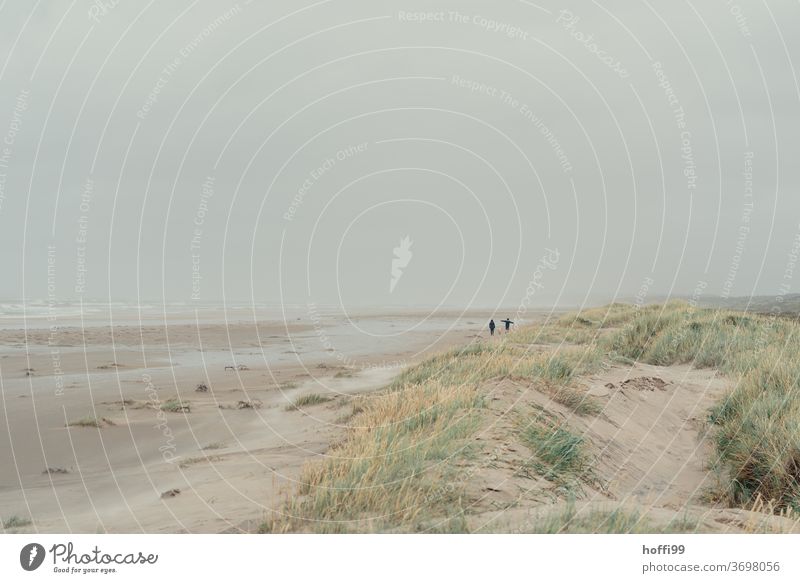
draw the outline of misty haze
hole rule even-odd
[[[735,2],[384,0],[130,2],[118,0],[0,3],[0,358],[0,531],[13,533],[800,533],[800,361],[800,283],[800,163],[800,3],[739,0]]]

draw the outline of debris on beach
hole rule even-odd
[[[234,409],[238,410],[249,409],[259,409],[263,407],[263,403],[258,400],[241,400],[234,403],[224,404],[220,404],[219,407],[221,409]]]
[[[604,397],[609,396],[611,392],[617,389],[614,383],[609,382],[604,385],[592,387],[587,393],[589,396],[600,397]]]
[[[137,408],[139,409],[145,407],[136,401],[131,399],[124,399],[120,401],[107,401],[99,403],[103,405],[118,407],[121,411],[128,407],[133,408]]]
[[[189,402],[183,402],[183,403],[173,399],[166,402],[161,405],[160,408],[162,411],[176,413],[191,413],[191,408]]]
[[[67,423],[67,427],[93,427],[99,429],[115,425],[114,422],[107,418],[86,417]]]
[[[226,365],[225,367],[225,371],[232,370],[230,371],[234,371],[238,370],[241,371],[245,371],[249,370],[249,367],[245,365],[241,364],[237,365]]]
[[[665,387],[669,384],[661,378],[655,377],[636,377],[624,381],[620,384],[624,388],[630,388],[635,390],[644,391],[666,390]]]
[[[124,367],[124,365],[116,363],[117,362],[111,362],[113,363],[105,364],[97,366],[97,369],[103,370],[116,369]]]

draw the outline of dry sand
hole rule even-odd
[[[45,326],[0,330],[0,468],[0,519],[15,517],[33,520],[20,531],[57,532],[221,532],[246,528],[280,507],[304,463],[327,452],[330,444],[341,437],[350,396],[380,389],[406,364],[418,361],[427,353],[466,343],[488,320],[487,314],[441,314],[424,321],[423,315],[402,312],[387,316],[366,315],[349,321],[326,316],[314,321],[214,323],[182,321],[165,325],[157,322],[109,327],[95,320],[82,327],[62,327],[52,334]],[[285,410],[301,395],[322,393],[332,400],[299,410]],[[160,407],[177,399],[187,410],[162,411]],[[100,427],[68,426],[75,421],[96,418]],[[199,383],[209,388],[198,392]]]
[[[711,429],[706,421],[709,409],[724,396],[731,382],[712,369],[695,369],[688,365],[663,367],[636,363],[632,366],[617,366],[578,381],[582,390],[600,401],[604,411],[598,416],[582,417],[556,402],[531,384],[506,380],[486,388],[490,405],[483,429],[477,437],[484,455],[462,470],[462,475],[468,475],[468,525],[472,532],[529,532],[538,524],[566,510],[565,494],[557,484],[519,470],[536,457],[514,432],[514,412],[536,417],[542,409],[565,423],[572,433],[582,436],[592,467],[584,483],[571,495],[576,497],[571,508],[579,514],[624,508],[648,524],[663,526],[686,520],[698,532],[800,532],[800,523],[766,513],[719,506],[711,501],[720,481],[712,466]]]

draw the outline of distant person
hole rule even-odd
[[[493,319],[491,319],[489,323],[490,336],[491,335],[493,336],[495,332],[496,325]]]
[[[505,331],[508,332],[510,331],[510,328],[513,323],[514,325],[514,322],[509,319],[504,319],[506,320],[501,320],[505,325]]]

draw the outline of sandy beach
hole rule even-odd
[[[381,315],[371,312],[345,317],[321,312],[309,316],[247,321],[247,312],[237,313],[235,321],[218,312],[186,313],[169,317],[151,309],[143,318],[138,309],[111,318],[101,310],[89,316],[60,316],[51,331],[46,316],[4,321],[0,336],[0,377],[3,415],[0,419],[0,478],[0,516],[31,520],[17,531],[42,532],[175,532],[208,533],[247,530],[280,508],[306,462],[322,456],[342,436],[353,398],[382,388],[404,368],[430,354],[484,335],[489,313],[437,313],[433,315],[397,310]],[[321,396],[325,405],[292,407],[296,401],[307,395]]]

